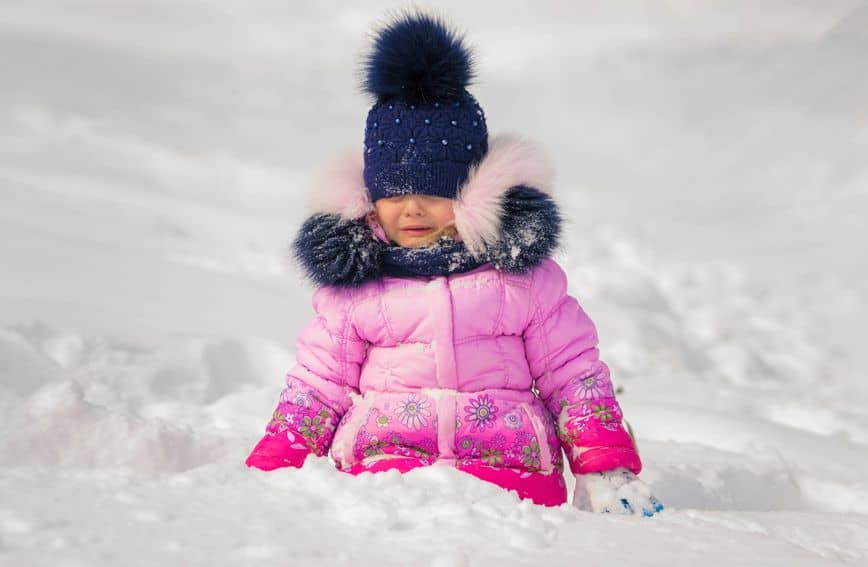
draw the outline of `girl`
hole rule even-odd
[[[558,243],[561,221],[557,205],[549,194],[550,176],[544,157],[534,146],[506,136],[489,140],[484,112],[466,88],[473,76],[471,56],[462,39],[433,16],[408,13],[382,29],[366,62],[365,88],[377,99],[367,116],[363,153],[339,161],[314,194],[317,212],[306,220],[294,243],[295,254],[318,287],[312,302],[318,315],[297,338],[297,365],[287,373],[285,388],[265,434],[245,462],[262,470],[302,466],[307,456],[330,454],[339,469],[354,474],[437,465],[451,466],[547,506],[566,503],[562,448],[577,480],[574,503],[582,509],[652,514],[663,508],[636,475],[642,467],[633,440],[624,428],[606,364],[598,358],[596,327],[568,291],[565,272],[549,257]]]

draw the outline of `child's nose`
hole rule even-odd
[[[406,214],[419,215],[424,213],[424,208],[421,203],[419,199],[411,196],[407,199],[404,210]]]

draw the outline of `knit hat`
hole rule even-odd
[[[466,88],[474,76],[472,55],[459,35],[434,16],[418,13],[405,15],[389,23],[377,33],[372,50],[365,62],[364,90],[377,98],[367,117],[364,139],[364,180],[372,201],[385,197],[407,194],[423,194],[454,199],[473,166],[483,158],[488,150],[488,133],[482,108]]]

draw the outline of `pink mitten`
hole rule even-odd
[[[244,463],[249,467],[254,467],[266,471],[284,467],[292,467],[301,468],[306,458],[311,452],[310,448],[292,431],[287,430],[279,433],[267,433],[257,444]]]

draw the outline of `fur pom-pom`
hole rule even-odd
[[[364,89],[381,101],[393,98],[410,102],[426,102],[459,98],[474,76],[472,55],[460,36],[437,17],[422,13],[407,13],[387,25],[377,33],[372,50],[365,62],[365,74]]]
[[[372,231],[364,219],[348,220],[337,214],[315,214],[304,222],[292,245],[295,258],[300,262],[308,277],[317,285],[330,285],[346,287],[356,287],[379,276],[383,243],[373,237]]]
[[[558,207],[551,196],[537,189],[524,186],[512,187],[504,196],[501,223],[501,238],[488,248],[487,252],[492,263],[497,267],[506,271],[516,273],[524,273],[550,255],[558,247],[562,221]]]

